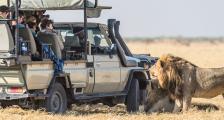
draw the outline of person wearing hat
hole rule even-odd
[[[7,19],[7,18],[9,14],[9,7],[2,5],[4,6],[0,6],[0,19]]]

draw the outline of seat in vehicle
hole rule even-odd
[[[77,36],[67,36],[66,35],[65,40],[64,46],[65,50],[71,50],[72,47],[81,47],[79,39]]]
[[[12,51],[14,48],[14,41],[12,35],[12,34],[9,27],[7,23],[1,22],[0,23],[0,34],[1,38],[0,51],[5,52]]]
[[[62,38],[58,35],[54,33],[44,32],[38,32],[37,37],[39,41],[40,39],[43,43],[48,44],[50,44],[53,51],[56,56],[60,59],[62,59],[62,52],[64,48],[63,41],[62,43]]]
[[[34,55],[38,54],[37,47],[35,40],[31,31],[29,28],[19,28],[19,36],[23,38],[23,40],[27,41],[31,44],[30,45],[31,54]]]

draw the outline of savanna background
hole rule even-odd
[[[193,99],[193,104],[191,108],[188,112],[175,114],[174,113],[146,114],[144,112],[140,112],[136,114],[128,114],[125,110],[125,106],[121,104],[111,108],[107,106],[101,104],[93,105],[83,105],[79,106],[73,105],[72,110],[67,111],[67,113],[63,115],[54,115],[50,113],[44,112],[44,110],[24,110],[16,106],[4,109],[0,109],[0,120],[37,120],[177,120],[209,120],[213,119],[218,120],[222,120],[224,117],[224,100],[221,95],[217,97],[212,99]],[[179,37],[173,38],[163,38],[157,37],[159,38],[138,39],[140,38],[124,39],[133,53],[140,53],[149,54],[149,53],[153,56],[159,56],[163,54],[170,53],[184,58],[201,67],[224,67],[224,40],[221,38],[183,38]]]

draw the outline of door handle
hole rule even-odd
[[[90,69],[89,74],[90,77],[93,77],[93,71],[94,70]]]

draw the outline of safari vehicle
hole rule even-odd
[[[108,25],[104,25],[95,23],[88,23],[86,18],[95,17],[99,17],[102,9],[110,9],[111,7],[98,6],[98,1],[96,0],[92,3],[86,0],[26,0],[6,0],[5,3],[0,2],[0,5],[5,4],[14,8],[15,19],[0,19],[0,67],[0,100],[2,108],[11,105],[18,105],[24,108],[35,108],[44,107],[47,111],[55,113],[64,113],[72,104],[93,103],[103,103],[110,106],[113,106],[119,103],[126,103],[128,112],[135,112],[139,110],[139,106],[143,104],[145,91],[149,77],[146,69],[139,66],[141,61],[133,56],[119,34],[119,26],[120,22],[113,19],[108,20]],[[42,40],[42,43],[38,46],[37,42],[31,33],[29,28],[22,29],[17,26],[12,32],[9,25],[1,21],[10,21],[14,20],[18,21],[18,11],[30,12],[40,10],[84,10],[84,23],[59,23],[55,25],[55,29],[60,33],[58,34],[37,33],[37,38]],[[60,46],[58,41],[63,41],[63,47]],[[77,31],[81,32],[83,34],[77,34]],[[42,48],[38,51],[36,48]]]

